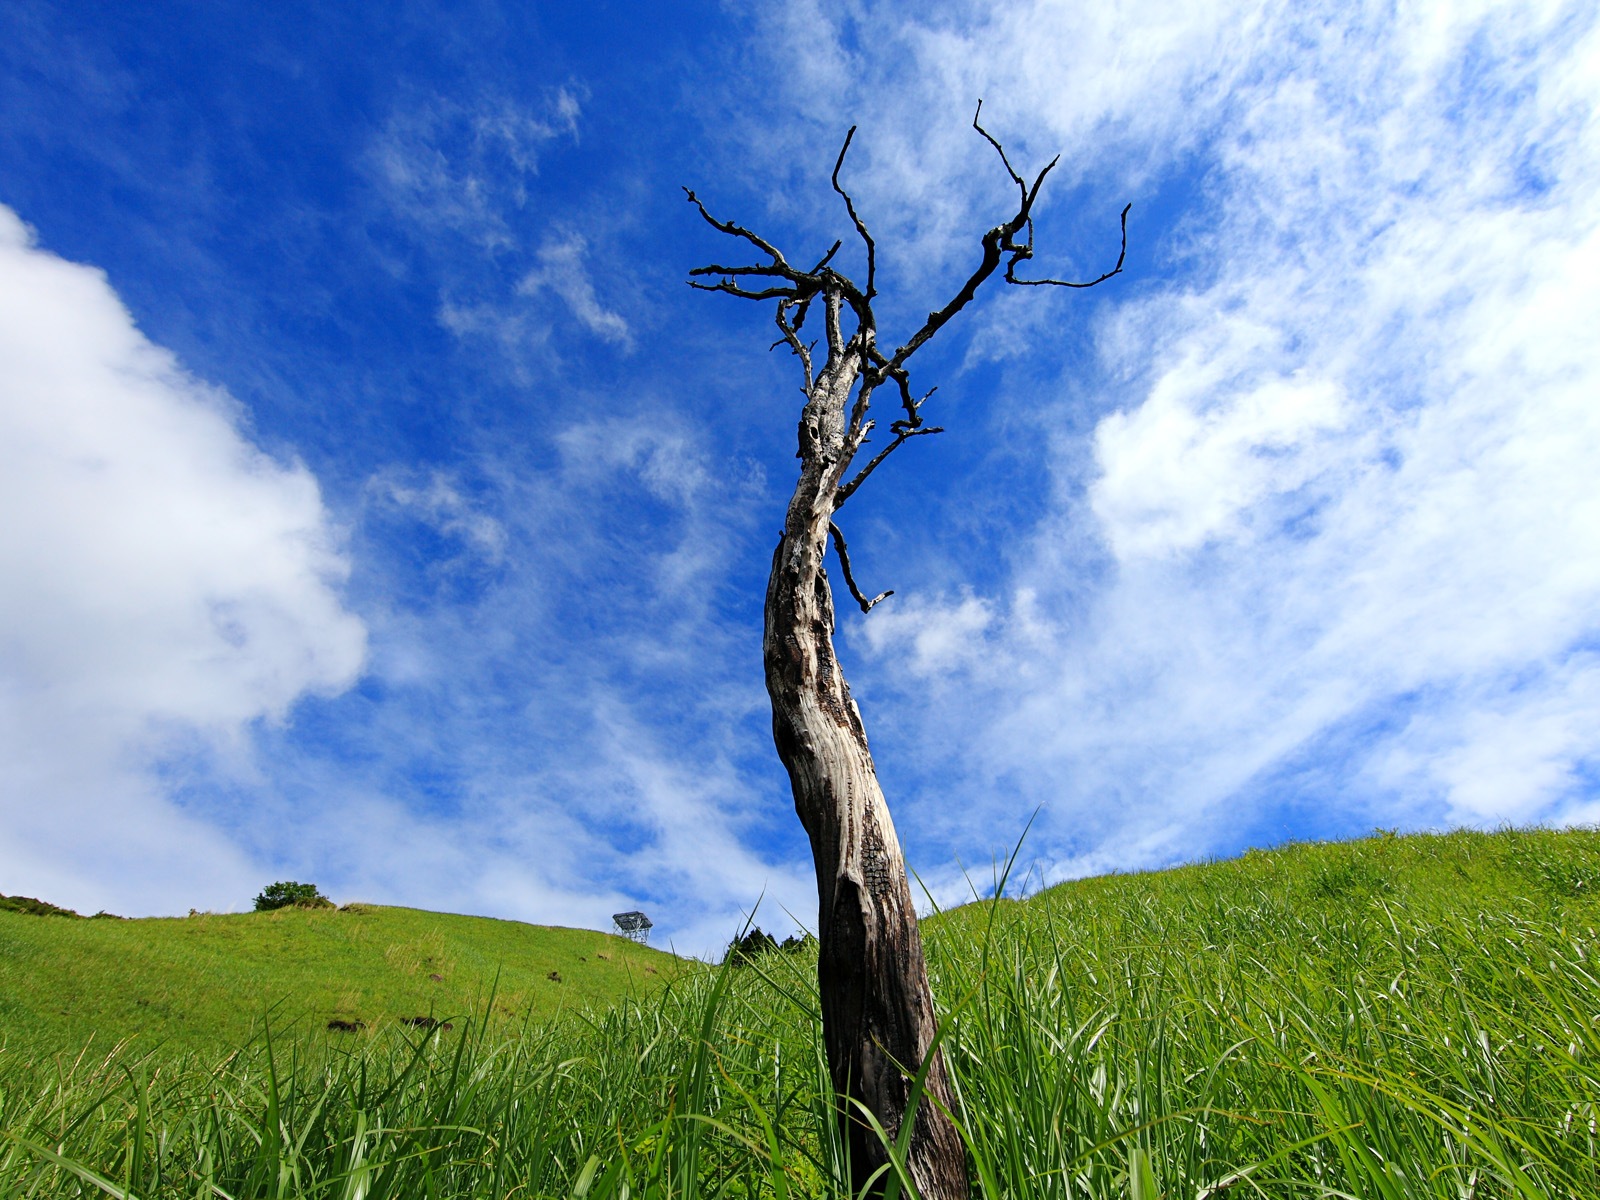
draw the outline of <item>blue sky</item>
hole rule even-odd
[[[908,445],[843,514],[862,586],[895,598],[841,621],[841,645],[909,860],[940,901],[958,900],[1041,809],[1022,855],[1037,882],[1371,830],[1600,819],[1600,33],[1593,4],[1133,4],[405,5],[65,4],[12,0],[0,19],[0,891],[133,914],[239,908],[274,878],[314,879],[334,896],[603,928],[620,908],[644,907],[680,950],[713,951],[760,896],[769,928],[815,912],[809,860],[771,744],[759,663],[760,594],[791,478],[799,380],[762,307],[688,290],[686,271],[730,252],[683,201],[682,185],[804,258],[849,230],[826,179],[845,128],[860,126],[845,175],[878,240],[886,339],[947,298],[1008,201],[1006,178],[970,125],[974,102],[1022,164],[1063,156],[1039,213],[1040,270],[1094,276],[1115,260],[1118,211],[1132,201],[1127,272],[1089,293],[992,288],[918,358],[939,436]]]

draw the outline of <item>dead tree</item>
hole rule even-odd
[[[799,475],[772,562],[765,602],[764,663],[777,751],[790,777],[795,804],[812,846],[819,891],[819,983],[826,1049],[857,1192],[887,1163],[883,1143],[862,1116],[870,1112],[892,1139],[900,1135],[917,1075],[935,1039],[936,1021],[903,855],[877,778],[861,718],[835,655],[833,601],[824,561],[831,537],[847,589],[864,614],[892,592],[867,598],[857,584],[835,513],[892,454],[912,438],[942,432],[924,422],[922,407],[932,392],[915,396],[908,372],[908,361],[972,300],[978,288],[1000,269],[1006,282],[1024,286],[1089,288],[1121,272],[1125,255],[1127,207],[1122,212],[1122,250],[1113,269],[1088,282],[1022,278],[1016,272],[1034,253],[1034,206],[1054,160],[1029,183],[1013,168],[1001,144],[980,125],[981,101],[972,126],[993,146],[1019,195],[1015,213],[980,237],[981,260],[951,298],[892,352],[880,345],[873,305],[877,296],[876,245],[839,176],[856,128],[846,134],[831,179],[865,251],[864,286],[834,267],[839,241],[809,269],[796,267],[769,241],[739,224],[719,219],[687,188],[688,199],[714,229],[755,249],[760,262],[702,266],[690,271],[692,288],[774,303],[780,340],[800,362],[804,399],[798,430]],[[967,1172],[945,1066],[935,1051],[909,1140],[908,1167],[922,1200],[953,1200],[967,1195]],[[889,388],[900,405],[886,444],[856,469],[876,423],[868,414],[880,388]],[[815,307],[823,327],[821,365],[803,331]]]

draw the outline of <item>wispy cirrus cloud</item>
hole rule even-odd
[[[1098,371],[1001,407],[994,428],[1057,428],[1045,452],[1056,490],[1048,510],[1001,577],[864,622],[851,636],[873,661],[873,683],[917,704],[897,729],[925,758],[899,767],[923,783],[902,809],[931,842],[972,853],[971,811],[984,825],[1047,804],[1033,844],[1051,875],[1171,862],[1297,831],[1354,832],[1373,824],[1593,820],[1600,745],[1591,732],[1600,592],[1600,503],[1590,478],[1600,455],[1600,351],[1587,331],[1600,322],[1599,42],[1591,10],[1563,4],[1378,10],[1142,6],[1094,13],[1021,3],[982,17],[953,7],[909,18],[888,6],[872,12],[914,54],[874,59],[845,45],[838,85],[887,128],[876,140],[897,171],[860,173],[886,206],[912,205],[962,151],[927,126],[935,109],[961,128],[935,90],[1004,98],[1028,148],[1046,139],[1127,186],[1184,186],[1193,198],[1137,284],[1097,325]],[[906,231],[954,250],[977,202],[960,183]],[[1005,329],[1035,354],[1054,334],[1044,321]],[[960,773],[961,819],[944,811],[954,786],[931,771]],[[902,87],[923,100],[908,112],[884,99]],[[998,304],[976,324],[1012,317],[1016,304]]]
[[[548,236],[537,253],[537,266],[523,277],[516,290],[520,296],[537,297],[545,293],[553,294],[563,302],[573,317],[593,334],[626,350],[633,349],[633,337],[627,322],[620,314],[602,305],[597,296],[591,268],[586,261],[587,242],[580,234],[570,233],[563,236]]]
[[[368,152],[372,175],[394,209],[423,229],[457,234],[487,252],[513,251],[523,240],[515,220],[529,208],[542,154],[554,141],[578,136],[582,96],[573,88],[561,87],[538,112],[506,98],[486,98],[474,105],[438,96],[417,102],[393,113]]]
[[[556,89],[540,111],[500,98],[470,106],[439,97],[418,101],[393,115],[368,152],[371,172],[388,207],[428,250],[440,275],[439,323],[460,338],[494,344],[513,366],[526,372],[529,355],[553,354],[552,336],[575,323],[587,335],[631,353],[635,338],[626,317],[602,299],[588,239],[573,230],[558,228],[550,210],[533,199],[542,155],[561,141],[577,142],[581,114],[582,90],[572,85]],[[506,289],[507,268],[521,273],[514,286]]]
[[[657,922],[657,934],[685,953],[716,954],[757,897],[768,896],[768,926],[813,904],[810,874],[767,847],[769,829],[789,812],[753,804],[752,760],[765,766],[763,696],[740,643],[758,634],[727,611],[726,578],[752,524],[759,471],[723,461],[705,432],[658,404],[573,421],[550,435],[555,455],[539,463],[515,445],[474,462],[475,475],[386,471],[372,480],[356,549],[363,571],[386,582],[369,601],[370,669],[361,688],[340,700],[337,732],[325,732],[319,711],[258,741],[259,779],[239,781],[241,820],[213,814],[261,859],[355,898],[605,928],[612,912],[643,906]]]

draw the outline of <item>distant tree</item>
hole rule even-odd
[[[255,898],[254,907],[256,911],[268,911],[290,906],[315,908],[332,906],[331,900],[320,892],[316,884],[281,881],[269,885]]]
[[[752,248],[754,261],[700,266],[689,273],[692,288],[774,303],[779,340],[799,360],[803,400],[798,429],[799,475],[773,557],[766,594],[763,652],[776,747],[790,777],[796,809],[812,846],[819,893],[819,984],[825,1044],[856,1191],[885,1178],[885,1147],[859,1111],[865,1108],[895,1140],[909,1111],[913,1079],[929,1055],[937,1027],[902,850],[881,791],[860,715],[834,654],[834,601],[824,563],[831,540],[847,590],[864,614],[892,592],[867,598],[857,586],[835,514],[891,454],[913,438],[942,432],[924,422],[922,407],[931,394],[913,395],[907,364],[998,270],[1010,285],[1085,288],[1120,273],[1126,249],[1126,207],[1122,214],[1122,251],[1113,270],[1083,282],[1018,277],[1017,270],[1034,255],[1034,207],[1053,160],[1030,183],[1014,170],[1001,144],[981,126],[981,102],[972,126],[994,149],[1018,194],[1016,210],[980,237],[981,261],[950,298],[893,350],[878,340],[876,245],[839,176],[855,130],[852,126],[833,167],[832,184],[864,249],[865,273],[860,284],[832,265],[840,240],[808,269],[793,265],[773,243],[741,225],[716,218],[688,188],[687,199],[712,228]],[[956,1200],[967,1195],[966,1161],[959,1133],[948,1116],[956,1104],[938,1054],[927,1065],[926,1098],[916,1110],[906,1161],[922,1200]],[[887,444],[852,471],[876,424],[867,414],[881,387],[900,402]],[[803,326],[816,309],[823,349],[818,363]]]
[[[736,965],[756,958],[765,953],[779,951],[779,944],[775,938],[757,926],[752,928],[742,936],[731,941],[725,957]]]
[[[770,952],[796,953],[808,948],[816,940],[809,935],[794,934],[787,937],[780,943],[774,937],[757,926],[752,928],[742,936],[730,942],[725,957],[735,965],[751,960]]]

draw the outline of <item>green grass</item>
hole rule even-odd
[[[400,1019],[426,1015],[443,1019],[480,1010],[498,975],[497,1010],[514,1018],[553,1016],[559,1009],[611,1003],[641,984],[679,968],[674,957],[607,934],[398,908],[355,905],[342,910],[289,908],[249,914],[205,914],[176,919],[84,920],[0,911],[0,1036],[11,1050],[80,1048],[93,1034],[103,1048],[133,1036],[136,1049],[160,1043],[177,1050],[214,1051],[243,1044],[270,1011],[281,1029],[297,1025],[323,1036],[361,1039]],[[326,1032],[331,1019],[364,1024],[359,1035]]]
[[[970,905],[928,922],[928,946],[977,1194],[986,1197],[1600,1197],[1600,986],[1596,974],[1600,833],[1521,832],[1371,839],[1339,845],[1299,846],[1176,871],[1082,881],[1028,899]],[[356,1044],[306,1036],[252,1040],[226,1056],[125,1051],[81,1056],[0,1053],[0,1195],[19,1196],[616,1197],[835,1197],[848,1173],[835,1142],[819,1053],[809,962],[777,953],[735,970],[687,972],[657,991],[513,1031],[492,1021],[429,1035],[390,1028]]]

